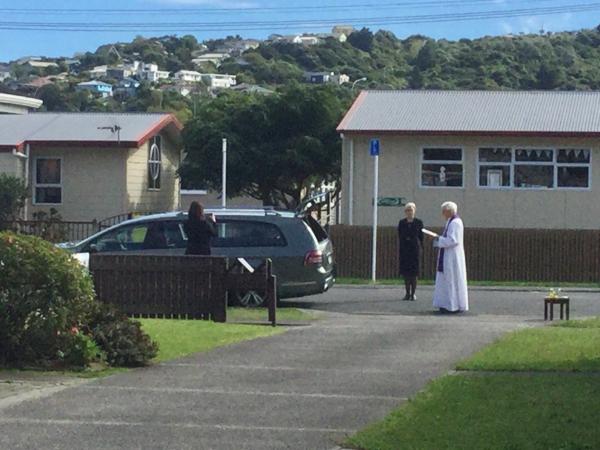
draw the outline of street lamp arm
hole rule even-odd
[[[367,78],[365,77],[361,77],[363,78],[360,78],[354,81],[352,85],[352,91],[355,87],[355,86],[357,83],[367,81]]]

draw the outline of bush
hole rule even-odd
[[[158,347],[141,329],[141,324],[137,321],[131,320],[112,305],[99,304],[96,311],[89,324],[91,333],[95,341],[106,355],[106,361],[112,366],[136,367],[144,365],[157,355]]]
[[[15,220],[23,207],[28,196],[28,190],[24,183],[21,179],[5,174],[0,174],[0,230],[8,224],[6,222]]]
[[[96,302],[91,277],[70,254],[39,238],[4,232],[0,234],[0,364],[16,366],[51,366],[84,367],[95,361],[105,361],[112,366],[141,366],[157,355],[157,347],[141,329],[139,323],[132,321],[113,307]]]
[[[62,359],[61,355],[67,354],[71,340],[66,338],[73,327],[78,327],[87,322],[94,303],[94,292],[90,277],[83,271],[81,266],[66,252],[41,239],[5,232],[0,234],[0,362],[11,364],[43,364]]]

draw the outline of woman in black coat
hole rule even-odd
[[[204,209],[200,203],[195,201],[191,203],[188,214],[188,219],[184,225],[184,230],[187,236],[187,242],[186,255],[203,255],[207,256],[211,255],[211,248],[210,244],[211,238],[217,236],[215,221],[213,215],[205,216]]]
[[[422,247],[423,239],[423,222],[415,217],[416,207],[415,203],[407,203],[405,207],[406,218],[401,220],[398,225],[400,273],[404,278],[406,294],[403,300],[416,300],[415,292],[417,287],[417,280],[419,275],[420,261],[420,251]]]

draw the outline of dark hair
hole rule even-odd
[[[197,201],[193,201],[190,206],[188,213],[188,218],[193,220],[194,219],[200,219],[203,217],[204,213],[204,209],[202,205],[198,202]]]

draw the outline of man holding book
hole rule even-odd
[[[458,214],[458,206],[452,202],[445,202],[442,206],[442,215],[447,220],[441,237],[424,229],[424,233],[435,236],[433,246],[439,248],[435,285],[432,305],[443,313],[455,313],[468,311],[469,307],[465,256],[463,243],[464,225]]]

